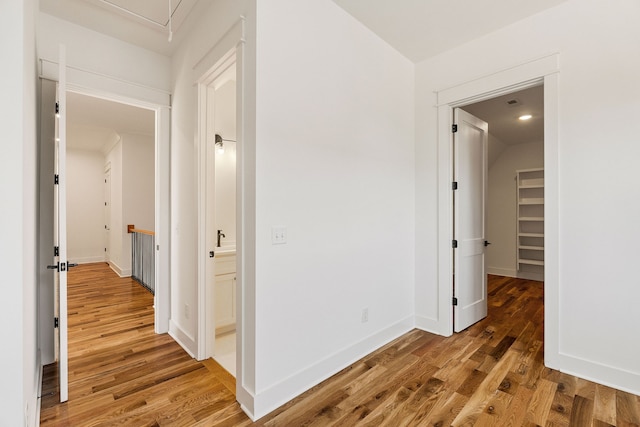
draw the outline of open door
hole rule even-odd
[[[487,279],[485,269],[485,249],[488,243],[485,239],[485,207],[487,179],[488,124],[457,107],[454,111],[454,122],[458,128],[454,131],[454,181],[458,185],[454,187],[454,328],[454,332],[459,332],[487,316]]]
[[[56,97],[56,117],[55,132],[56,130],[54,161],[54,210],[53,214],[54,222],[54,264],[48,267],[54,270],[55,302],[55,325],[57,329],[55,335],[55,348],[58,370],[60,401],[64,402],[68,400],[68,350],[67,327],[67,271],[70,266],[67,261],[66,226],[66,184],[65,179],[66,161],[66,48],[61,44],[59,58],[59,78]]]

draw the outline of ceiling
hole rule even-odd
[[[562,3],[566,0],[363,0],[332,0],[409,59],[418,62],[484,35],[522,19]],[[74,23],[168,56],[172,54],[179,43],[186,35],[189,24],[184,22],[197,19],[215,0],[40,0],[40,9],[44,12]],[[172,10],[173,41],[169,43],[169,3]]]
[[[483,120],[489,124],[489,133],[505,144],[510,145],[533,142],[541,142],[544,138],[544,123],[543,86],[538,86],[473,104],[462,107],[462,109]],[[533,115],[530,120],[523,121],[518,118],[525,114]]]
[[[418,62],[492,32],[520,20],[562,3],[567,0],[393,0],[332,0],[405,56],[414,62]]]
[[[120,134],[132,134],[153,136],[155,132],[155,112],[150,110],[71,92],[67,92],[67,115],[68,119],[67,144],[69,148],[97,151],[104,151],[114,132]]]
[[[415,62],[420,61],[489,33],[516,21],[562,3],[567,0],[394,0],[332,0],[406,57]],[[71,22],[168,56],[172,55],[180,41],[185,38],[191,25],[188,21],[197,19],[215,0],[40,0],[40,9],[44,12]],[[522,102],[516,107],[510,107],[500,98],[464,108],[490,123],[492,135],[508,144],[542,139],[542,94],[532,90],[530,94],[507,95],[505,99],[515,96]],[[148,131],[136,127],[146,121],[142,117],[153,112],[76,94],[69,94],[70,137],[76,132],[84,133],[83,139],[100,140],[107,130],[131,133],[144,133]],[[531,107],[535,118],[527,123],[518,123],[513,117],[517,111]],[[169,43],[169,7],[171,3],[173,38]],[[85,138],[91,128],[95,137]]]
[[[40,0],[40,10],[44,12],[62,19],[124,41],[131,43],[167,56],[172,55],[180,42],[186,35],[187,31],[182,29],[190,26],[186,22],[190,19],[196,19],[200,11],[209,6],[213,0]],[[169,14],[171,4],[171,28],[174,35],[169,43]]]

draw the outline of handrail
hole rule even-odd
[[[127,225],[127,233],[138,233],[150,235],[155,235],[155,232],[153,231],[141,229],[137,229],[136,230],[135,225]]]

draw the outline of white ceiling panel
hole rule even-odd
[[[484,35],[522,19],[562,3],[567,0],[393,0],[332,0],[405,56],[414,62],[418,62]]]

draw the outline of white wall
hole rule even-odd
[[[238,398],[249,413],[259,417],[412,326],[414,190],[413,145],[414,108],[413,65],[329,0],[302,3],[288,0],[266,3],[255,15],[255,2],[215,2],[173,58],[172,161],[172,284],[172,332],[187,348],[196,346],[197,246],[197,166],[196,134],[197,98],[193,70],[207,53],[217,51],[216,43],[242,13],[247,19],[242,61],[244,65],[244,105],[242,135],[242,172],[244,192],[242,290],[245,311],[241,313],[242,351],[238,381]],[[271,246],[271,226],[288,227],[288,245]],[[363,308],[369,308],[369,323],[360,323]],[[256,57],[256,36],[260,51]]]
[[[256,191],[256,416],[261,416],[384,343],[413,327],[414,249],[414,65],[390,47],[330,0],[303,2],[292,0],[276,0],[258,4]],[[271,245],[272,226],[285,226],[289,235],[287,245]],[[361,323],[362,309],[368,309],[368,323]]]
[[[61,43],[66,45],[67,53],[67,63],[69,67],[95,72],[107,76],[149,87],[158,89],[169,90],[170,84],[170,62],[169,58],[142,48],[102,34],[42,12],[38,13],[38,57],[57,63],[58,59],[58,50]]]
[[[559,354],[545,354],[545,360],[551,360],[556,368],[640,394],[640,370],[637,363],[640,341],[627,338],[636,335],[640,314],[633,305],[640,297],[634,266],[637,262],[637,241],[640,237],[640,192],[635,186],[619,184],[636,182],[640,179],[636,163],[640,153],[637,136],[640,131],[640,122],[628,119],[640,112],[640,85],[636,82],[640,71],[640,57],[629,53],[637,51],[640,28],[630,16],[640,16],[640,3],[633,0],[616,0],[606,4],[594,1],[570,0],[561,5],[521,21],[428,60],[417,64],[417,134],[416,145],[417,189],[417,256],[422,262],[416,263],[416,308],[418,315],[437,320],[437,210],[432,206],[437,198],[437,122],[434,91],[454,86],[556,52],[560,52],[559,97],[559,159],[559,289],[552,290],[560,298],[557,312],[558,324],[545,324],[545,328],[554,328],[559,341]]]
[[[235,246],[236,240],[236,143],[224,141],[224,153],[215,153],[215,217],[217,229],[223,230],[224,237],[221,241],[221,246]],[[236,86],[235,81],[229,81],[215,90],[215,129],[225,139],[236,140]]]
[[[154,217],[155,199],[155,181],[154,136],[144,135],[120,134],[118,142],[114,144],[100,170],[104,171],[107,164],[111,169],[111,207],[110,258],[109,262],[113,269],[121,276],[131,276],[131,236],[127,231],[127,225],[132,224],[139,229],[155,231]]]
[[[0,318],[7,327],[3,338],[8,345],[4,345],[0,357],[0,362],[6,367],[0,392],[0,425],[14,426],[20,425],[37,426],[36,411],[40,361],[38,352],[37,331],[38,318],[36,277],[37,261],[36,249],[37,211],[36,95],[35,38],[35,1],[10,0],[0,3],[0,15],[7,20],[0,30],[0,50],[3,54],[3,65],[0,69],[0,79],[4,101],[0,107],[0,115],[3,124],[2,155],[0,162],[0,178],[3,182],[2,197],[4,208],[0,210],[0,233],[2,240],[0,255],[8,267],[3,278],[3,298],[6,303],[1,311]]]
[[[488,273],[517,277],[517,259],[516,252],[517,242],[516,229],[517,225],[516,182],[516,170],[544,167],[544,144],[541,142],[507,145],[491,166],[488,173],[487,222],[487,239],[492,243],[486,253],[486,264]]]
[[[103,152],[75,149],[67,149],[67,246],[69,261],[80,263],[105,261],[105,244],[104,167],[105,161]]]
[[[155,154],[154,137],[150,135],[143,135],[121,134],[123,146],[122,191],[122,214],[123,222],[122,253],[124,254],[123,267],[130,272],[131,268],[131,237],[126,230],[127,224],[133,224],[136,228],[153,231],[155,230],[154,218],[155,206]]]

